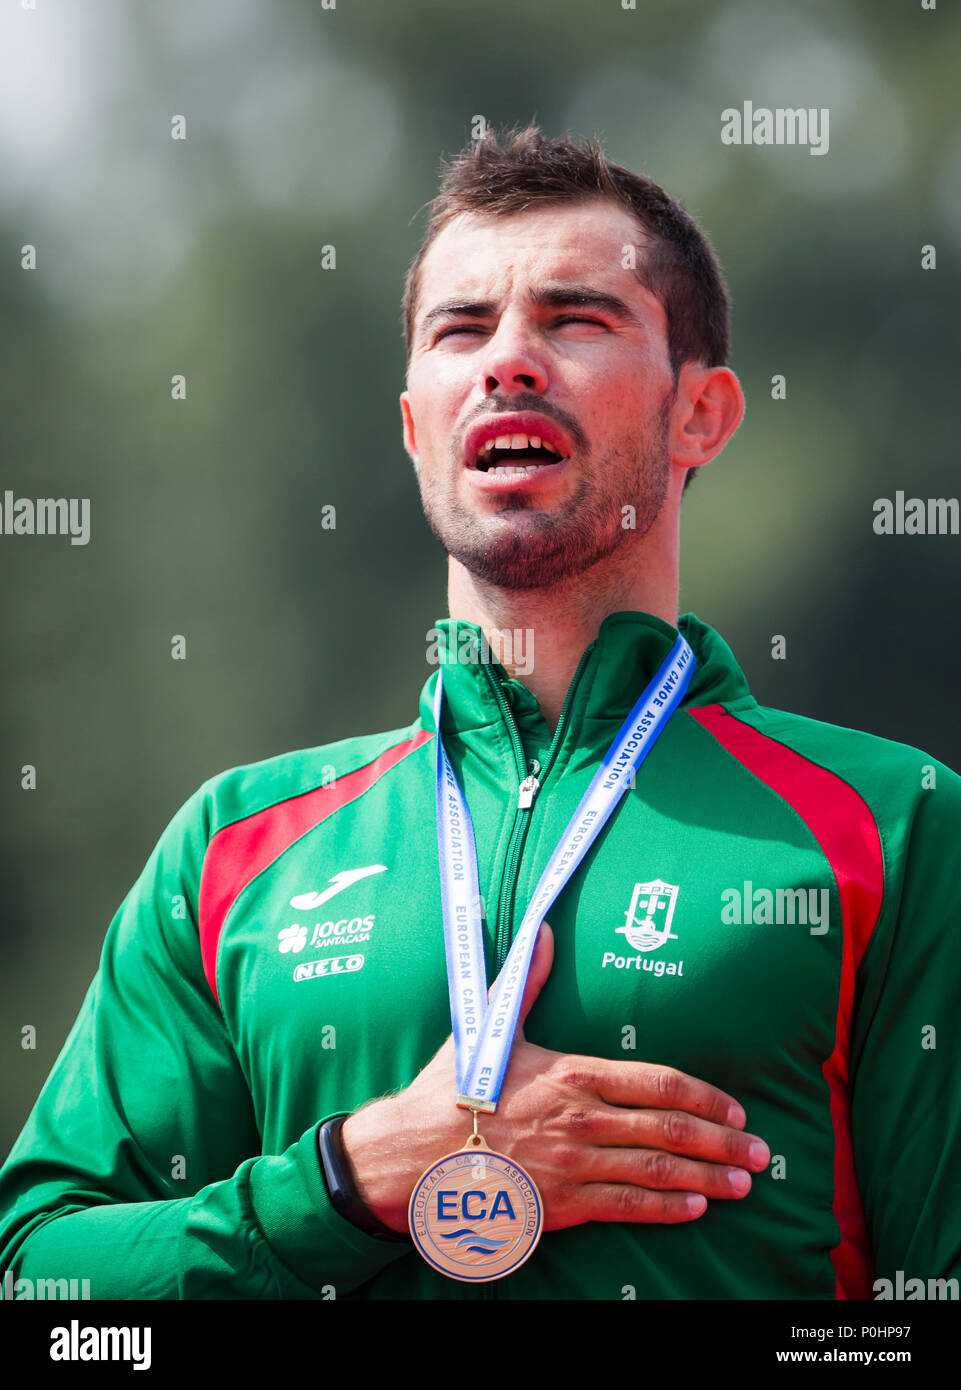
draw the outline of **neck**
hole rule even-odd
[[[619,557],[610,557],[583,573],[545,589],[503,589],[478,579],[458,562],[450,560],[448,595],[450,617],[480,625],[497,660],[533,693],[552,732],[556,728],[567,691],[584,650],[596,636],[604,618],[619,610],[647,611],[676,627],[679,601],[676,550],[672,565],[646,545],[642,551],[633,550],[629,566]]]

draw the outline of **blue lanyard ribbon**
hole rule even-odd
[[[538,932],[549,909],[579,865],[683,697],[694,671],[695,659],[690,646],[681,635],[620,728],[550,858],[537,885],[509,953],[488,1000],[475,838],[469,809],[442,742],[440,728],[443,694],[441,669],[435,689],[437,835],[445,947],[454,1042],[458,1103],[477,1110],[494,1111],[502,1087]]]

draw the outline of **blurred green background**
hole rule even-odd
[[[640,0],[632,12],[615,0],[341,0],[330,10],[318,0],[43,1],[33,12],[8,4],[0,13],[0,226],[1,230],[3,494],[91,498],[91,541],[0,535],[0,816],[0,1152],[7,1152],[57,1055],[95,969],[105,928],[173,812],[208,775],[281,752],[409,723],[427,670],[424,632],[445,611],[445,558],[426,528],[400,432],[402,280],[421,235],[441,156],[461,148],[477,113],[497,124],[536,119],[548,134],[601,135],[610,158],[655,177],[699,218],[716,245],[733,295],[734,358],[748,401],[745,422],[724,454],[697,478],[683,503],[682,603],[726,636],[761,702],[913,744],[961,769],[958,700],[959,536],[875,536],[872,502],[883,495],[957,496],[960,490],[956,426],[961,160],[957,6],[924,11],[919,0]],[[722,146],[720,112],[743,104],[830,108],[830,149]],[[20,790],[20,767],[37,765],[37,790]],[[172,635],[187,636],[187,661],[170,660]],[[771,660],[772,635],[787,635],[787,661]],[[171,401],[170,378],[186,375],[187,400]],[[21,247],[37,246],[38,269],[21,270]],[[787,376],[787,400],[771,400],[773,374]],[[38,1028],[36,1051],[21,1050],[23,1025]],[[921,270],[923,245],[936,246],[937,270]],[[169,138],[173,116],[186,117],[187,140]],[[336,246],[336,270],[321,269],[322,246]],[[337,529],[320,528],[324,505],[335,504]]]

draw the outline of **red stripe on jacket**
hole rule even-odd
[[[828,859],[838,886],[842,911],[843,943],[840,990],[834,1049],[822,1068],[830,1089],[831,1113],[835,1137],[834,1210],[842,1238],[831,1254],[836,1276],[835,1299],[869,1299],[873,1297],[873,1258],[854,1166],[849,1091],[850,1031],[856,972],[877,920],[883,895],[883,859],[877,824],[866,802],[847,782],[714,704],[688,710],[729,752],[792,807],[805,822]]]
[[[216,1000],[220,1003],[216,980],[217,951],[222,928],[231,907],[245,887],[292,844],[340,808],[359,797],[396,764],[434,736],[432,731],[424,730],[387,750],[369,764],[330,783],[273,805],[220,829],[211,839],[204,859],[199,892],[199,939],[204,972]]]

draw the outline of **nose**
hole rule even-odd
[[[477,369],[482,373],[485,394],[499,392],[506,395],[522,391],[545,392],[549,379],[541,345],[538,341],[535,327],[521,315],[504,313],[486,345]]]

